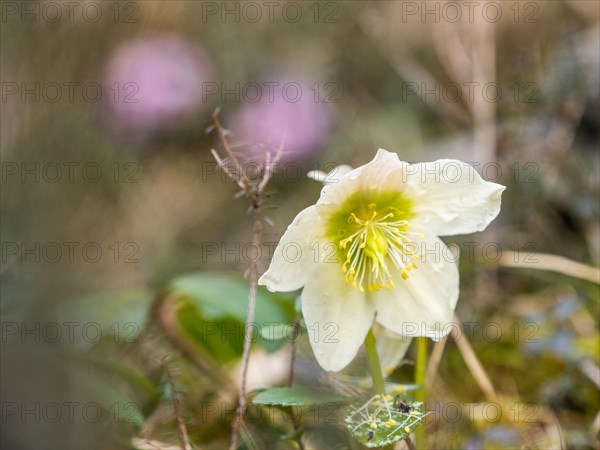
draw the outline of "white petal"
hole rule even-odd
[[[383,328],[376,339],[376,345],[383,373],[386,374],[397,367],[403,359],[412,341],[411,337],[402,336],[391,331],[385,328]]]
[[[311,245],[319,240],[321,231],[323,227],[316,207],[313,205],[300,212],[281,238],[274,252],[269,268],[258,281],[259,285],[264,285],[271,291],[293,291],[301,288],[305,283],[312,268],[317,262],[311,253]]]
[[[341,165],[336,167],[327,173],[319,170],[313,170],[308,172],[307,177],[327,185],[339,182],[342,177],[353,170],[352,166],[346,165]]]
[[[419,268],[410,270],[408,279],[404,280],[398,275],[394,281],[397,286],[390,291],[382,290],[377,292],[374,296],[376,304],[377,314],[376,319],[378,323],[400,335],[413,337],[418,336],[426,336],[433,339],[438,340],[449,333],[451,329],[453,314],[459,294],[459,273],[451,252],[443,242],[431,233],[423,239],[415,239],[414,243],[420,258],[416,261]]]
[[[307,177],[314,180],[318,182],[325,183],[325,180],[328,174],[326,172],[319,170],[312,170],[307,173]]]
[[[345,175],[339,178],[339,182],[328,186],[321,192],[321,196],[317,203],[333,203],[338,204],[344,201],[344,199],[358,190],[363,189],[377,189],[388,188],[387,184],[387,180],[391,180],[395,184],[403,179],[402,172],[405,167],[409,167],[408,164],[400,161],[397,154],[380,148],[372,161],[349,172]],[[393,176],[389,175],[397,174]]]
[[[301,295],[303,316],[306,323],[310,342],[315,356],[322,368],[329,371],[340,371],[352,361],[362,344],[373,322],[375,311],[373,303],[366,298],[365,294],[349,286],[345,286],[339,263],[322,263],[307,282]]]
[[[483,180],[473,167],[461,161],[445,159],[432,162],[410,165],[405,173],[407,192],[413,198],[414,204],[415,220],[439,236],[444,236],[471,233],[484,230],[499,213],[501,204],[501,195],[505,188],[501,185]]]

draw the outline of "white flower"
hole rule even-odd
[[[399,160],[397,154],[380,149],[372,162],[334,178],[316,174],[327,182],[316,204],[301,211],[280,240],[268,270],[258,281],[272,291],[292,291],[302,288],[302,309],[312,347],[317,360],[325,370],[340,371],[354,358],[374,320],[397,335],[424,336],[439,339],[448,333],[459,291],[459,274],[451,253],[438,236],[472,233],[483,230],[499,213],[503,186],[483,180],[470,165],[456,160],[443,160],[412,165]]]

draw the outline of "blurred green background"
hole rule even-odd
[[[480,390],[481,380],[451,340],[446,346],[429,398],[433,415],[427,426],[429,448],[600,448],[599,318],[600,168],[598,133],[600,126],[600,5],[597,1],[405,2],[400,1],[282,2],[124,1],[2,1],[1,29],[2,286],[2,448],[178,448],[176,416],[182,417],[194,448],[225,448],[228,444],[247,294],[243,273],[250,263],[251,222],[244,199],[233,199],[238,189],[217,168],[209,149],[221,146],[211,127],[211,113],[216,110],[243,160],[259,161],[264,145],[275,146],[285,129],[290,152],[275,170],[271,188],[261,267],[266,268],[273,246],[299,211],[317,200],[321,186],[305,177],[309,170],[367,163],[379,147],[397,152],[402,160],[415,162],[454,157],[474,164],[484,178],[506,185],[501,214],[485,233],[448,240],[461,250],[461,294],[456,315],[474,331],[468,338],[494,387],[496,398]],[[285,383],[289,343],[257,337],[253,387]],[[279,414],[259,416],[257,408],[242,436],[245,448],[297,448],[293,441],[282,439],[292,428]],[[322,410],[304,414],[306,448],[353,448],[341,419],[326,421]],[[322,385],[333,391],[345,378],[320,373],[304,335],[298,344],[297,383]],[[261,291],[257,321],[292,323],[295,294],[275,296]],[[391,376],[397,382],[411,382],[412,366],[404,365]],[[275,101],[254,102],[257,84],[264,95],[274,85]],[[290,82],[302,99],[294,103],[279,89]],[[502,408],[498,420],[481,412],[487,401]],[[457,405],[459,417],[443,408]],[[233,339],[221,338],[225,328]]]

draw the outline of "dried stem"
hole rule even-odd
[[[485,394],[489,401],[496,402],[498,397],[491,381],[485,370],[476,355],[465,334],[462,329],[461,323],[455,314],[453,320],[459,326],[456,328],[452,326],[451,335],[457,346],[460,353],[476,381],[479,386]]]
[[[437,373],[438,368],[442,358],[442,356],[448,339],[444,338],[434,344],[430,357],[425,378],[426,382],[426,388],[433,386]]]
[[[231,148],[227,139],[226,132],[221,123],[217,115],[218,114],[213,114],[212,119],[218,131],[221,141],[223,145],[224,149],[228,156],[234,163],[239,164],[239,162],[237,158],[231,149]],[[214,150],[213,153],[214,155]]]
[[[410,437],[406,437],[408,438],[405,438],[405,442],[409,450],[416,450],[415,444],[412,441]]]
[[[246,391],[247,373],[249,364],[252,336],[254,325],[254,317],[256,301],[256,295],[259,275],[258,272],[258,264],[253,261],[250,267],[250,289],[245,330],[244,345],[242,358],[241,377],[238,406],[236,410],[236,416],[233,425],[233,432],[230,450],[235,450],[238,445],[238,437],[240,428],[242,424],[244,412],[246,407]],[[262,228],[262,212],[257,198],[252,198],[253,218],[253,233],[252,242],[253,246],[260,246],[261,242]]]
[[[283,150],[284,139],[273,157],[267,152],[264,165],[256,180],[250,179],[232,150],[227,138],[226,132],[215,113],[212,118],[227,156],[227,160],[235,165],[233,171],[224,158],[223,160],[213,148],[211,151],[218,164],[231,179],[237,183],[250,201],[253,221],[252,242],[253,248],[260,248],[263,228],[263,214],[262,210],[264,190],[272,174],[273,165],[279,161]],[[250,287],[245,330],[244,344],[241,365],[241,379],[239,389],[239,399],[235,417],[232,427],[232,437],[229,450],[235,450],[238,446],[239,433],[243,423],[243,417],[246,407],[247,379],[254,322],[257,289],[259,276],[259,263],[254,257],[249,268]]]
[[[180,402],[179,394],[174,384],[169,368],[168,368],[166,359],[161,359],[160,364],[164,373],[166,383],[170,386],[172,394],[172,399],[175,417],[176,417],[179,442],[182,450],[193,450],[190,444],[186,426],[183,417]]]
[[[524,253],[514,252],[505,252],[498,262],[498,265],[506,267],[514,267],[526,269],[546,270],[556,272],[565,275],[584,280],[600,285],[600,269],[592,266],[577,262],[567,258],[557,255],[536,253],[535,258],[531,258],[531,261],[528,260],[528,255]]]

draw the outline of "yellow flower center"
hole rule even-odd
[[[342,263],[341,269],[347,283],[363,292],[367,289],[371,292],[379,290],[383,287],[390,290],[394,287],[393,274],[395,268],[404,280],[409,277],[409,271],[417,266],[414,260],[418,259],[416,248],[409,235],[418,234],[409,232],[409,221],[412,217],[412,202],[400,192],[389,192],[369,189],[356,192],[347,198],[340,207],[329,219],[327,223],[328,236],[337,244]]]

